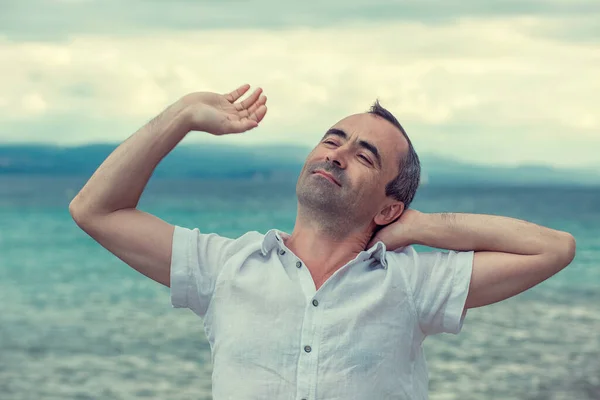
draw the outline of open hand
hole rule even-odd
[[[209,92],[197,92],[186,95],[181,100],[184,104],[190,130],[202,131],[217,135],[221,135],[233,133],[240,133],[255,128],[264,117],[267,111],[266,102],[266,96],[261,95],[263,89],[257,88],[246,100],[235,102],[250,89],[250,85],[244,84],[232,92],[221,94]]]

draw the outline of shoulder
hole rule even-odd
[[[174,245],[177,243],[190,243],[192,247],[196,247],[204,249],[219,250],[227,254],[231,254],[248,249],[260,249],[265,238],[265,234],[255,231],[249,231],[238,236],[230,236],[218,233],[211,232],[211,233],[201,231],[199,228],[190,228],[179,226],[175,226],[174,237],[173,236]]]
[[[197,228],[191,228],[175,225],[175,234],[179,236],[178,238],[183,240],[193,238],[197,239],[210,238],[218,238],[232,243],[234,242],[240,244],[247,244],[255,242],[262,242],[265,236],[265,234],[255,231],[249,231],[239,236],[231,235],[232,236],[213,232],[205,232]]]
[[[242,235],[237,238],[232,240],[232,247],[236,249],[249,249],[253,251],[260,250],[262,247],[265,240],[265,234],[257,231],[248,231]]]
[[[261,245],[264,240],[266,234],[256,231],[249,231],[237,237],[230,240],[237,245],[242,247],[256,245]]]
[[[424,251],[419,251],[413,246],[406,247],[392,251],[387,251],[385,257],[389,268],[396,269],[400,269],[404,273],[409,275],[431,277],[433,274],[438,275],[452,275],[456,270],[461,269],[466,271],[471,269],[473,264],[474,255],[474,251],[460,251],[437,249],[431,249]]]
[[[407,246],[394,250],[386,250],[385,254],[385,258],[388,264],[396,266],[398,265],[415,264],[418,262],[419,256],[424,253],[419,252],[412,246]]]
[[[430,249],[426,251],[419,251],[413,246],[407,246],[402,248],[391,251],[386,251],[386,260],[393,262],[406,264],[407,263],[417,264],[422,263],[448,261],[460,260],[472,258],[474,251],[461,251],[437,249]]]

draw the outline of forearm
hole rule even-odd
[[[423,222],[414,230],[413,235],[415,243],[438,248],[461,251],[493,251],[525,255],[533,255],[561,249],[570,244],[572,238],[570,234],[544,227],[524,221],[507,217],[488,215],[449,213],[423,214]]]
[[[163,158],[188,134],[184,112],[185,108],[184,100],[180,100],[172,105],[117,147],[99,167],[70,204],[69,208],[72,215],[76,214],[81,217],[106,214],[122,209],[137,207],[140,198],[154,170]]]

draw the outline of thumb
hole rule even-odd
[[[368,243],[366,248],[368,249],[375,245],[375,242],[376,244],[378,240],[377,237],[373,237],[369,242],[370,243]]]
[[[372,237],[367,246],[367,248],[371,248],[372,246],[376,245],[377,242],[381,241],[385,243],[380,233],[377,233]]]
[[[373,237],[369,243],[369,248],[375,245],[379,241],[383,242],[387,249],[390,250],[405,246],[406,244],[402,234],[404,230],[397,223],[393,223],[393,224],[386,226],[377,232]]]
[[[387,242],[386,244],[385,240],[387,236],[387,231],[389,230],[389,226],[378,226],[373,233],[373,235],[369,243],[368,244],[368,248],[370,248],[376,244],[377,242],[382,241],[387,247]]]

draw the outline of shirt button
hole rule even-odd
[[[312,303],[315,307],[318,306],[319,302],[317,301],[319,300],[313,299]]]
[[[285,250],[280,250],[280,255],[284,255],[286,253]]]
[[[301,268],[302,264],[303,263],[299,261],[298,260],[296,264],[297,268]]]
[[[305,352],[310,353],[312,349],[311,350],[311,346],[308,346],[308,345],[304,347]]]

